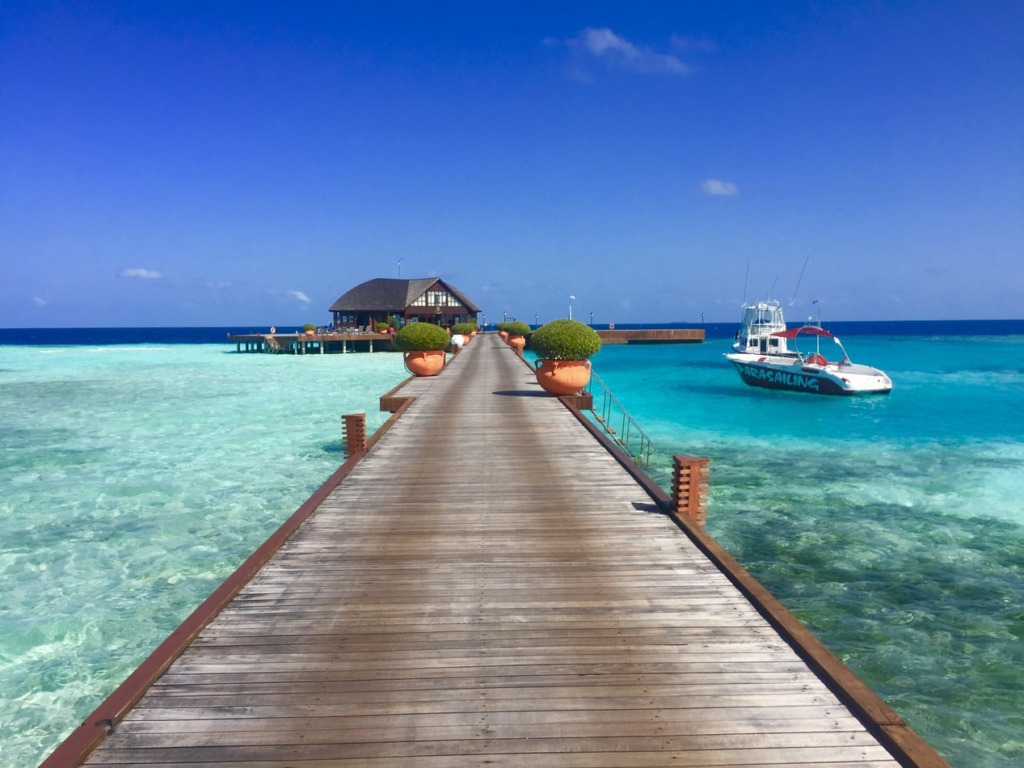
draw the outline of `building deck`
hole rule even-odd
[[[386,333],[366,332],[334,332],[307,334],[303,332],[291,333],[272,333],[237,334],[229,335],[229,340],[235,343],[237,352],[258,353],[322,354],[345,353],[359,351],[373,352],[375,347],[384,351],[394,351],[390,335]]]
[[[297,516],[214,602],[228,601],[212,620],[200,610],[169,648],[159,652],[53,755],[48,765],[77,765],[74,755],[98,745],[84,761],[89,766],[445,766],[847,766],[946,765],[826,651],[793,643],[778,627],[785,624],[707,555],[708,543],[666,514],[663,504],[559,400],[541,393],[528,367],[493,335],[479,336],[436,378],[409,380],[399,394],[412,398],[359,460],[351,460]]]

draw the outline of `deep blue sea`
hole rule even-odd
[[[658,446],[648,472],[668,491],[673,453],[698,454],[712,459],[707,530],[957,768],[1007,767],[1024,763],[1024,321],[826,323],[842,340],[852,359],[884,369],[895,382],[891,396],[836,398],[746,388],[723,358],[737,325],[707,324],[704,344],[607,346],[594,358],[594,369]],[[226,335],[265,328],[0,330],[0,724],[0,765],[36,766],[197,604],[318,487],[341,462],[341,414],[365,411],[370,430],[384,422],[377,398],[406,377],[399,355],[387,353],[307,356],[238,354]]]

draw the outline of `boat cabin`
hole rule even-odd
[[[733,348],[737,352],[766,355],[787,355],[792,354],[788,347],[786,339],[775,335],[787,329],[781,306],[776,301],[763,301],[745,306],[740,328],[737,332]]]

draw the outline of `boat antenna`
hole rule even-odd
[[[746,296],[749,271],[750,262],[748,257],[746,265],[745,275],[744,279],[743,296],[743,303],[746,304]]]
[[[805,271],[809,260],[809,254],[806,258],[797,281],[789,306],[793,306],[796,300],[797,294]]]

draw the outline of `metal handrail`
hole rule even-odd
[[[595,399],[592,411],[595,419],[605,432],[639,464],[647,467],[651,456],[656,450],[654,443],[611,391],[603,380],[592,369],[590,380],[585,391],[594,398],[596,394],[600,394],[601,400],[599,407]],[[595,386],[599,391],[595,394]],[[615,426],[611,423],[614,418]]]

